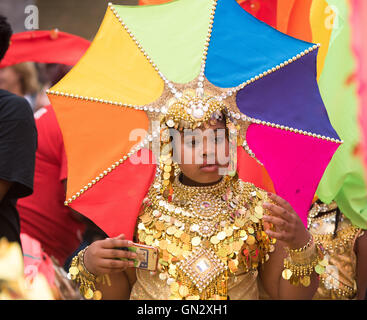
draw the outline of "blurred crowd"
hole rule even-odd
[[[71,68],[70,66],[59,64],[49,64],[30,62],[25,62],[5,67],[0,69],[0,88],[25,98],[29,103],[34,113],[41,108],[50,104],[50,103],[46,94],[46,90],[59,81]]]
[[[101,231],[91,222],[63,205],[66,187],[67,167],[62,135],[50,102],[45,91],[59,81],[73,66],[56,63],[40,63],[31,61],[18,63],[0,68],[0,221],[0,299],[79,299],[80,295],[76,287],[67,277],[67,268],[73,252],[86,241],[92,241]],[[12,30],[6,18],[0,15],[0,61],[4,57],[9,46]],[[16,264],[20,268],[13,268]]]
[[[72,258],[76,253],[97,239],[104,239],[107,235],[88,219],[64,205],[67,176],[67,163],[61,131],[58,125],[56,116],[45,91],[61,80],[71,69],[72,65],[54,63],[23,62],[0,68],[0,299],[82,299],[76,286],[66,275]],[[311,211],[315,214],[312,218],[310,227],[314,228],[321,220],[316,218],[317,214],[321,213],[318,218],[325,214],[329,220],[323,224],[331,226],[335,235],[338,228],[348,224],[336,206],[325,206],[319,201]],[[12,31],[6,17],[0,16],[0,63],[8,48]],[[355,250],[357,257],[367,250],[366,234],[359,228],[352,228],[349,223],[347,227],[355,232],[353,242],[358,244]],[[354,260],[351,273],[356,277],[356,264]],[[363,292],[358,294],[358,299],[364,299],[365,286]],[[352,278],[350,286],[356,286],[356,281]],[[367,279],[362,279],[365,284]]]

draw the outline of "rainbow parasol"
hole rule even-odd
[[[68,162],[68,183],[66,204],[87,216],[112,237],[123,232],[131,239],[141,203],[154,177],[156,166],[152,163],[137,163],[134,159],[146,151],[146,147],[157,135],[156,131],[149,131],[150,115],[164,113],[166,101],[171,97],[179,97],[184,88],[201,88],[207,84],[216,87],[221,93],[215,98],[233,105],[232,117],[251,123],[247,131],[247,143],[271,177],[276,192],[290,202],[305,223],[308,209],[322,174],[341,141],[331,125],[317,86],[316,71],[317,45],[295,39],[279,32],[256,19],[244,11],[235,0],[179,0],[159,5],[134,7],[109,4],[105,17],[93,42],[78,64],[56,85],[48,92],[62,130]],[[246,180],[248,175],[239,157],[240,177]],[[139,130],[148,133],[130,137]]]

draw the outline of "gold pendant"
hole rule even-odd
[[[177,266],[186,277],[191,280],[193,284],[199,291],[199,292],[203,292],[209,285],[209,284],[228,268],[218,257],[215,253],[211,248],[205,248],[201,246],[193,251],[191,255],[184,260],[177,263]]]

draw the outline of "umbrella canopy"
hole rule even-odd
[[[154,177],[155,163],[137,163],[144,153],[150,155],[144,148],[158,133],[152,130],[150,135],[141,133],[149,129],[149,115],[165,113],[168,98],[180,98],[183,89],[211,86],[221,91],[216,98],[231,107],[233,117],[252,123],[247,130],[247,143],[271,177],[276,192],[290,202],[305,223],[308,209],[322,174],[341,141],[330,123],[317,86],[316,71],[317,45],[295,39],[268,26],[244,11],[235,0],[179,0],[159,5],[134,7],[114,5],[110,4],[98,33],[87,52],[74,68],[48,93],[55,110],[64,136],[69,172],[66,204],[87,216],[111,236],[124,233],[131,239],[140,205]],[[247,178],[242,166],[239,176]]]
[[[321,43],[321,50],[318,55],[317,72],[321,94],[333,125],[345,143],[339,148],[329,165],[320,183],[317,194],[320,199],[328,204],[334,199],[345,215],[357,226],[365,229],[367,225],[367,195],[366,180],[363,176],[363,166],[362,161],[363,154],[367,154],[366,139],[366,123],[367,115],[364,107],[365,93],[365,69],[364,60],[367,56],[364,52],[364,41],[362,40],[363,18],[367,11],[363,1],[352,1],[350,6],[347,0],[313,0],[310,7],[304,7],[308,1],[278,1],[277,14],[277,29],[291,35],[304,40],[310,39],[310,29],[312,34],[312,41]],[[271,23],[271,18],[263,17],[264,22]],[[268,2],[265,0],[259,0],[260,5],[263,6]],[[251,1],[245,1],[241,3],[248,3]]]

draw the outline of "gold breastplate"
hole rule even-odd
[[[354,250],[355,241],[362,230],[353,226],[350,221],[342,214],[341,214],[335,238],[334,235],[336,216],[336,211],[323,215],[319,216],[319,212],[325,212],[336,208],[335,201],[329,205],[323,204],[321,205],[315,204],[310,212],[308,222],[309,231],[313,234],[315,241],[324,247],[329,257],[329,265],[326,269],[325,273],[321,275],[319,287],[313,299],[353,299],[357,293],[356,278],[356,256]]]
[[[268,253],[274,250],[275,239],[271,240],[264,231],[264,226],[268,227],[262,220],[264,210],[261,205],[268,195],[250,184],[234,178],[224,177],[222,181],[214,186],[206,187],[188,187],[181,184],[177,177],[173,186],[174,192],[170,202],[161,195],[159,183],[155,182],[152,186],[144,203],[144,209],[139,217],[137,228],[139,242],[157,247],[159,252],[158,275],[159,279],[169,288],[170,299],[227,299],[229,279],[239,273],[256,272],[259,264],[269,259]]]

